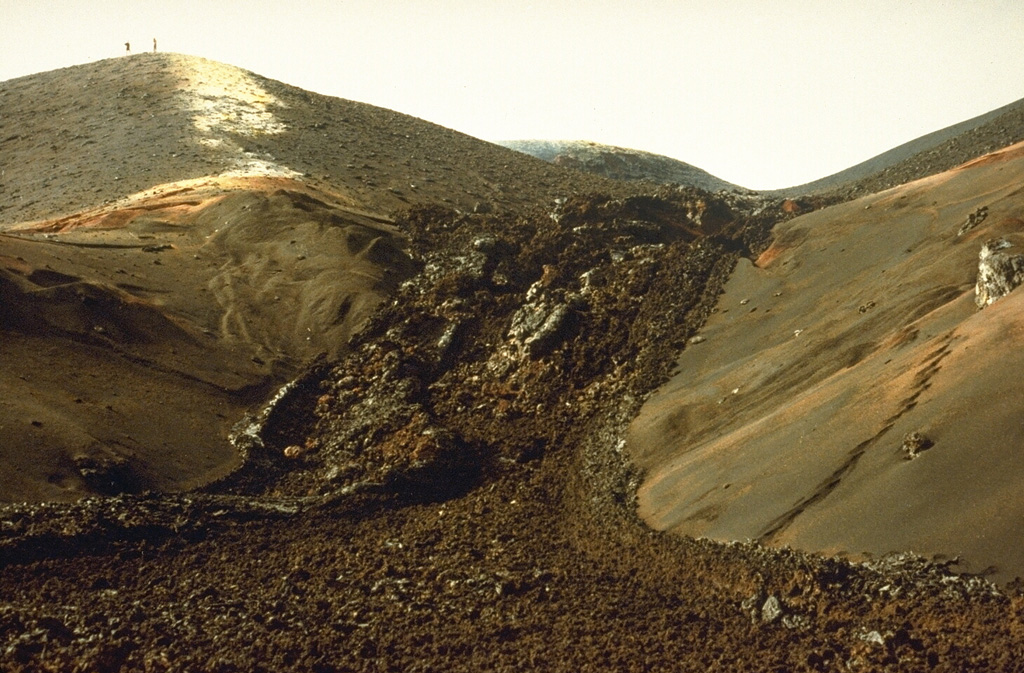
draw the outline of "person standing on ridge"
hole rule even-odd
[[[157,39],[155,38],[153,38],[153,52],[156,53],[157,51]]]
[[[130,42],[125,42],[126,51],[126,55],[130,54]]]

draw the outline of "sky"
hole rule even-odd
[[[782,188],[824,177],[922,135],[987,112],[1024,97],[1024,4],[1018,0],[463,0],[173,0],[0,0],[0,80],[122,55],[127,40],[135,51],[158,49],[212,58],[306,89],[400,111],[486,140],[541,139],[587,140],[655,152],[693,164],[721,178],[752,189]]]

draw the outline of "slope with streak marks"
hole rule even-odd
[[[979,248],[990,237],[1005,236],[1019,247],[1024,241],[1024,145],[1016,145],[947,172],[778,225],[775,242],[755,263],[742,260],[703,333],[707,342],[689,346],[679,359],[677,375],[648,401],[629,431],[628,450],[647,475],[639,493],[641,515],[655,528],[717,539],[755,539],[771,545],[861,556],[908,550],[935,558],[961,558],[960,568],[1007,579],[1024,574],[1024,551],[1017,542],[1024,533],[1024,501],[1018,486],[1024,471],[1024,426],[1018,414],[1020,372],[1024,369],[1024,292],[1016,291],[980,312],[973,303]],[[911,461],[901,449],[905,435],[919,431],[935,444]],[[959,236],[962,224],[983,205],[990,214],[979,226]]]

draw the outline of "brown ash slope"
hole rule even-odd
[[[276,166],[281,177],[302,177],[310,185],[343,195],[365,208],[386,214],[415,204],[441,202],[466,210],[481,202],[513,206],[565,196],[574,191],[614,191],[615,184],[595,177],[572,175],[546,163],[401,113],[305,91],[226,65],[196,57],[161,53],[111,59],[0,82],[0,224],[48,218],[100,205],[168,182],[214,175],[264,175]]]
[[[283,157],[289,147],[242,147],[282,133],[279,103],[291,94],[245,73],[193,61],[219,87],[200,97],[216,107],[188,107],[189,137],[182,149],[225,153],[208,176],[169,172],[92,202],[42,221],[12,222],[2,238],[3,344],[33,344],[4,354],[12,386],[29,385],[48,366],[52,380],[15,394],[75,421],[74,405],[119,409],[107,400],[47,400],[80,373],[76,348],[99,351],[93,371],[120,383],[127,364],[141,366],[147,387],[125,391],[147,409],[122,414],[160,415],[179,436],[198,438],[217,429],[175,420],[181,412],[162,403],[191,394],[223,425],[230,415],[212,403],[214,391],[229,395],[244,423],[235,426],[236,461],[186,490],[122,479],[98,484],[117,496],[4,507],[0,520],[0,661],[6,670],[610,670],[1012,670],[1022,659],[1024,596],[904,555],[865,565],[749,544],[721,544],[651,532],[636,516],[634,498],[640,477],[625,455],[625,429],[653,388],[668,380],[679,351],[707,320],[737,259],[764,250],[770,225],[789,217],[781,203],[666,188],[653,195],[603,180],[609,195],[571,196],[596,180],[526,159],[546,176],[516,199],[489,198],[495,212],[468,214],[470,196],[455,175],[439,202],[388,217],[385,206],[404,196],[340,176],[334,183]],[[139,474],[108,463],[74,463],[80,478]],[[59,205],[40,184],[22,194],[53,210]],[[179,392],[154,374],[163,370],[197,387]],[[321,343],[308,343],[292,325],[324,331]],[[278,292],[291,308],[260,314]],[[312,302],[306,292],[340,287],[340,293]],[[301,359],[318,350],[329,356],[304,369]],[[185,441],[171,455],[197,459]],[[371,151],[399,158],[386,141]],[[432,151],[466,158],[440,143]]]

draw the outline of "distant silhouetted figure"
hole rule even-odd
[[[130,54],[130,42],[126,42],[125,44],[126,50],[126,55],[129,54]]]
[[[157,51],[157,39],[155,38],[153,38],[153,52],[156,53]]]

